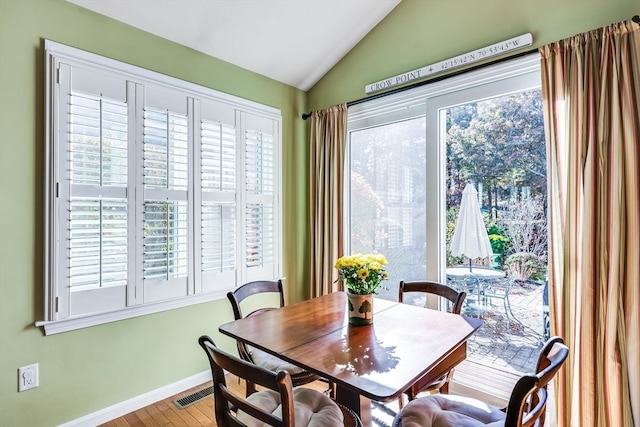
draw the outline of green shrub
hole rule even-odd
[[[491,242],[492,248],[494,253],[499,254],[503,254],[507,252],[511,245],[511,243],[508,232],[507,230],[499,226],[494,223],[489,224],[488,230],[489,238]]]

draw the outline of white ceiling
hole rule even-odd
[[[402,0],[67,0],[73,3],[146,31],[303,90],[308,90],[394,8]]]

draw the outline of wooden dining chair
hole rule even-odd
[[[561,337],[552,337],[545,343],[538,357],[536,373],[522,376],[517,382],[511,394],[506,410],[502,410],[478,400],[462,396],[446,395],[433,395],[419,398],[410,402],[398,412],[394,419],[392,427],[437,427],[470,426],[538,427],[545,425],[546,405],[548,396],[547,385],[562,366],[568,356],[568,350]]]
[[[208,358],[213,376],[214,409],[217,426],[234,427],[242,427],[264,425],[283,427],[304,427],[310,425],[328,427],[361,427],[362,423],[358,416],[351,410],[339,404],[322,392],[309,388],[300,387],[294,388],[291,375],[285,370],[275,372],[248,362],[225,352],[218,348],[209,336],[203,335],[198,339]],[[225,371],[252,383],[261,386],[261,390],[246,396],[240,396],[226,385]]]
[[[233,291],[228,292],[227,296],[231,304],[233,311],[236,320],[255,315],[270,310],[284,306],[284,292],[282,280],[270,280],[268,281],[255,281],[244,284]],[[273,371],[286,370],[291,376],[294,386],[303,385],[318,380],[318,376],[261,350],[251,347],[240,341],[237,341],[237,347],[239,355],[243,360]],[[278,305],[257,308],[244,316],[242,308],[243,302],[249,298],[258,295],[274,294],[278,301]],[[250,381],[246,381],[246,390],[247,396],[255,391],[255,386]]]
[[[426,281],[401,281],[399,287],[398,302],[404,302],[406,293],[420,293],[434,295],[444,299],[450,306],[450,312],[456,314],[460,314],[466,295],[465,291],[458,291],[448,286],[436,282]],[[437,390],[443,393],[448,393],[449,383],[453,375],[454,369],[452,368],[444,375],[436,380],[431,381],[427,381],[423,378],[417,380],[405,393],[408,397],[410,401],[415,399],[418,394],[424,392]],[[401,396],[400,404],[402,407],[403,401]]]

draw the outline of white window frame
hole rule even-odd
[[[281,111],[277,109],[51,41],[45,40],[46,87],[45,174],[45,299],[44,320],[35,323],[48,335],[224,298],[227,292],[250,280],[282,278],[281,197]],[[67,152],[72,149],[66,120],[74,114],[69,107],[73,72],[86,77],[86,93],[101,98],[115,86],[117,93],[124,96],[127,112],[127,182],[117,188],[75,185]],[[85,290],[70,287],[69,242],[71,187],[77,197],[126,199],[126,218],[127,260],[126,283],[118,288],[102,287],[100,278]],[[178,109],[183,116],[188,130],[181,133],[186,140],[187,154],[181,153],[188,176],[180,190],[145,187],[143,174],[144,154],[144,109],[157,107],[172,112]],[[188,260],[179,277],[144,284],[143,249],[145,197],[151,200],[183,200],[186,206],[187,225],[181,224],[184,238],[179,246]],[[226,164],[226,180],[235,179],[234,188],[205,194],[201,157],[202,139],[201,123],[205,120],[218,120],[234,133],[235,154]],[[225,217],[235,226],[227,238],[227,268],[220,267],[220,271],[203,271],[202,202],[232,206]],[[259,150],[266,149],[269,163],[261,157],[266,173],[258,164],[258,173],[268,177],[268,191],[248,187],[245,149],[248,135],[257,135]],[[257,230],[268,229],[268,240],[259,251],[257,265],[255,251],[250,262],[247,258],[246,213],[250,206],[260,206],[250,212],[269,212],[268,216],[258,217]],[[98,244],[100,257],[98,270],[102,271],[102,246]],[[98,225],[98,234],[103,234],[103,227]],[[153,283],[166,283],[158,287]]]

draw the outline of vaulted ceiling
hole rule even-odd
[[[310,88],[348,52],[402,0],[67,0],[80,6],[236,65],[306,91]]]

